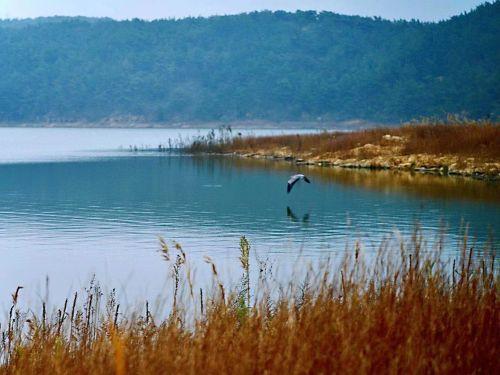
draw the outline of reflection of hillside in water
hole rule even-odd
[[[298,171],[309,175],[317,181],[328,183],[335,183],[343,185],[384,192],[390,194],[396,193],[401,194],[408,194],[420,197],[445,200],[462,200],[484,202],[500,203],[500,183],[492,181],[481,181],[468,178],[449,176],[451,177],[399,171],[387,171],[360,169],[354,169],[308,166],[297,166],[286,162],[270,160],[235,157],[223,164],[244,169],[266,168],[271,170],[288,171],[293,174]]]

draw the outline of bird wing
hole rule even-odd
[[[305,181],[305,182],[310,183],[311,183],[309,179],[305,176],[303,177]]]
[[[292,175],[288,181],[287,186],[287,193],[291,193],[290,192],[292,188],[295,184],[301,177],[301,175]]]
[[[304,175],[299,174],[295,174],[297,175],[293,175],[289,178],[288,183],[288,184],[292,184],[292,185],[302,177]]]

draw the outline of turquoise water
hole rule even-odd
[[[203,256],[211,256],[226,274],[239,269],[238,248],[240,235],[246,235],[252,244],[252,253],[284,269],[301,255],[302,259],[317,259],[342,252],[347,243],[359,239],[365,252],[374,252],[381,239],[393,235],[409,236],[417,221],[433,239],[446,227],[446,253],[456,254],[463,222],[469,223],[469,234],[481,244],[499,229],[500,206],[497,198],[498,186],[469,180],[458,183],[438,177],[415,176],[408,188],[397,178],[407,178],[387,173],[330,170],[317,168],[301,170],[310,176],[312,184],[298,184],[290,194],[286,195],[286,180],[298,168],[287,163],[246,161],[239,158],[190,156],[177,153],[131,153],[118,150],[139,139],[145,144],[158,142],[172,133],[160,130],[27,129],[18,130],[0,129],[0,143],[9,153],[0,150],[0,248],[2,271],[0,278],[0,301],[5,307],[17,285],[23,285],[29,298],[36,301],[45,297],[45,278],[49,277],[51,298],[61,302],[72,291],[85,285],[93,274],[108,288],[115,287],[132,300],[158,295],[169,272],[158,252],[158,237],[181,243],[201,278],[205,278]],[[18,148],[14,139],[20,135],[32,134],[31,140],[17,139]],[[106,138],[93,141],[98,134]]]

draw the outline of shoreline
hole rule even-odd
[[[406,125],[394,128],[389,127],[364,129],[348,132],[323,132],[315,134],[298,134],[292,135],[236,137],[220,132],[219,138],[214,137],[214,133],[206,137],[201,137],[190,145],[188,150],[194,153],[233,154],[241,157],[283,160],[299,165],[313,165],[321,167],[335,167],[355,169],[386,170],[405,171],[448,176],[461,176],[487,180],[500,180],[500,126],[496,123],[467,122],[450,124],[428,124]]]
[[[83,128],[126,129],[199,129],[207,130],[225,127],[230,127],[233,129],[270,129],[285,130],[290,129],[347,130],[358,130],[373,127],[387,126],[388,124],[375,123],[362,120],[330,121],[281,121],[259,120],[212,121],[181,121],[159,122],[149,122],[141,120],[119,120],[99,121],[92,122],[82,121],[72,121],[66,122],[62,121],[46,122],[0,122],[0,128]],[[398,126],[398,124],[389,124],[391,126]]]
[[[232,152],[230,153],[219,153],[220,155],[244,158],[264,159],[269,160],[285,162],[289,162],[298,166],[311,166],[333,168],[375,170],[389,170],[401,172],[419,173],[455,177],[465,177],[487,181],[500,181],[500,169],[498,163],[485,163],[481,166],[477,165],[463,169],[437,162],[433,163],[427,163],[424,161],[433,159],[437,161],[446,157],[442,157],[426,154],[408,155],[406,158],[398,157],[404,161],[396,164],[393,160],[379,159],[380,158],[358,160],[354,159],[326,159],[318,157],[306,158],[301,156],[287,155],[282,155],[278,152],[274,152],[270,153],[266,152]],[[211,154],[218,154],[218,153],[208,153]]]

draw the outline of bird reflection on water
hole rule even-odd
[[[308,224],[310,219],[310,214],[309,212],[303,215],[301,219],[295,214],[289,206],[288,205],[286,209],[287,213],[287,217],[289,217],[292,222],[300,222],[304,224]]]

